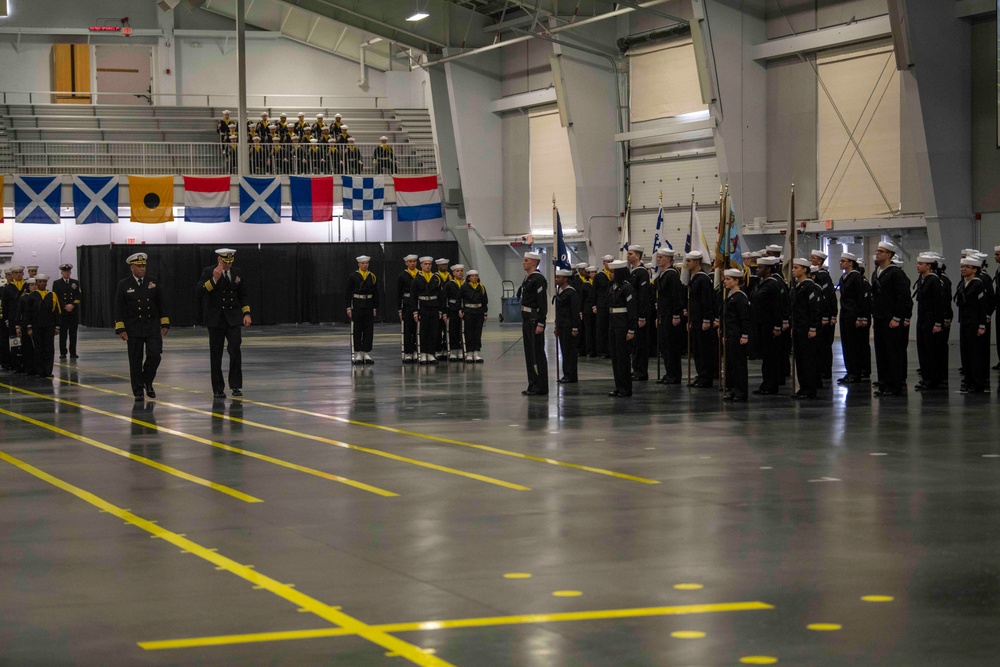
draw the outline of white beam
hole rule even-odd
[[[173,31],[175,38],[210,39],[215,38],[236,37],[236,31],[218,30],[178,29]],[[246,33],[246,39],[279,39],[282,37],[281,33],[273,31],[252,31]]]
[[[557,102],[556,93],[555,88],[547,88],[545,89],[507,96],[490,102],[490,111],[498,114],[506,111],[543,105]]]
[[[716,127],[715,119],[710,118],[706,119],[686,120],[675,120],[656,127],[614,134],[614,139],[619,142],[643,139],[662,138],[670,137],[673,141],[673,135],[677,135],[706,130],[710,131],[707,136],[711,136],[711,131]]]
[[[751,56],[754,60],[763,61],[845,45],[891,36],[890,18],[886,15],[860,21],[850,24],[817,30],[798,35],[776,39],[751,47]]]

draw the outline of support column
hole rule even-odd
[[[154,99],[154,104],[172,106],[177,104],[177,77],[174,34],[174,10],[165,11],[157,11],[158,27],[164,32],[157,42],[154,63],[156,68],[154,79],[156,83],[154,92],[158,93],[160,97]]]
[[[237,113],[238,147],[238,176],[243,177],[249,175],[248,132],[246,127],[247,109],[246,101],[247,97],[246,70],[246,43],[245,0],[236,0],[238,90]]]

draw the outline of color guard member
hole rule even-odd
[[[485,363],[480,354],[482,347],[482,333],[484,325],[488,317],[488,298],[486,290],[479,280],[479,272],[475,270],[470,270],[467,275],[467,281],[461,286],[460,294],[462,309],[459,314],[464,322],[465,335],[466,363]]]
[[[417,327],[411,297],[411,289],[412,283],[418,272],[417,265],[418,256],[413,253],[404,257],[405,268],[397,278],[397,311],[402,324],[403,350],[402,363],[413,363],[417,361]]]
[[[355,365],[373,364],[374,362],[370,355],[373,345],[374,320],[379,306],[379,292],[376,285],[377,280],[375,274],[369,271],[370,257],[366,255],[355,257],[359,268],[349,276],[347,283],[347,315],[352,323],[354,357],[351,362]]]
[[[741,289],[744,275],[742,269],[731,268],[724,271],[723,286],[727,293],[723,306],[722,321],[722,331],[726,365],[726,393],[723,400],[742,402],[748,401],[748,382],[747,353],[751,327],[751,312],[749,296]]]

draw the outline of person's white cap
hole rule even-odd
[[[810,256],[813,256],[818,257],[824,260],[827,259],[828,255],[820,250],[816,249],[811,251]]]
[[[323,118],[324,116],[324,114],[322,113],[317,113],[316,117],[319,118]]]
[[[961,250],[961,256],[964,257],[975,253],[978,252],[976,249],[968,248]]]
[[[793,265],[797,265],[808,269],[811,265],[808,259],[802,258],[795,258],[792,262]]]
[[[981,267],[982,263],[980,259],[973,257],[963,257],[960,263],[962,266],[966,266]]]
[[[405,256],[404,255],[403,261],[413,261],[418,260],[418,256],[415,254],[410,254]]]
[[[347,124],[343,124],[340,126],[342,130],[346,130],[348,129],[348,125]]]
[[[810,273],[818,273],[819,269],[820,268],[814,265],[811,265],[809,268]]]
[[[387,141],[387,136],[383,135],[381,136],[380,137],[380,141]]]
[[[672,249],[664,247],[658,248],[655,254],[667,257],[674,258],[675,253]]]
[[[774,244],[770,245],[766,245],[765,252],[782,252],[783,248],[779,245]]]
[[[440,258],[435,260],[435,262],[439,265],[446,265],[448,264],[450,260],[446,258]]]
[[[611,262],[608,266],[609,269],[614,270],[623,269],[627,267],[627,262],[624,260],[616,260]]]
[[[988,259],[988,257],[987,253],[979,252],[978,252],[974,254],[978,259],[984,260]],[[31,268],[33,267],[28,267]]]
[[[314,137],[309,139],[309,143],[314,144],[318,144],[319,140],[318,139]]]
[[[356,261],[359,262],[370,262],[371,258],[371,257],[366,255],[356,256]]]
[[[585,262],[579,262],[572,265],[572,268],[577,270],[582,269],[586,269],[587,267],[587,263]]]
[[[432,262],[434,261],[433,257],[429,256],[423,256],[419,258],[419,262],[421,263],[426,262]]]
[[[222,113],[225,115],[231,115],[231,111],[229,110],[224,110]]]
[[[214,251],[216,255],[221,257],[227,261],[231,261],[235,258],[236,249],[230,248],[219,248]]]
[[[290,137],[292,141],[300,141],[300,138],[298,134],[296,133],[292,133]]]
[[[284,112],[283,112],[279,114],[279,117],[282,118],[287,117],[287,114]]]
[[[335,138],[331,137],[330,136],[327,140],[327,143],[332,144],[336,143],[336,142]]]
[[[35,284],[37,277],[32,277],[34,278],[29,278],[24,282],[27,284]]]
[[[686,260],[703,260],[703,253],[700,251],[691,251],[686,254],[685,257]]]
[[[147,254],[139,252],[129,256],[125,261],[129,264],[138,264],[142,265],[145,264],[148,258]]]
[[[336,113],[334,117],[336,118],[340,118],[343,116],[339,113]]]
[[[266,112],[262,112],[261,114],[261,118],[266,118],[268,117],[268,113]]]
[[[348,143],[350,144],[354,144],[356,143],[355,138],[351,137],[348,139]]]
[[[588,266],[587,265],[586,270],[589,272],[595,272],[597,271],[597,267],[592,265]]]
[[[557,276],[569,277],[573,276],[573,271],[569,269],[556,269],[555,274]]]
[[[920,253],[917,258],[917,262],[930,264],[938,262],[936,255],[929,253]]]
[[[893,256],[891,260],[890,261],[891,263],[900,266],[904,265],[903,264],[903,259],[897,256]]]
[[[259,135],[255,135],[252,139],[252,141],[258,142],[262,140],[261,139]]]
[[[857,261],[858,257],[854,254],[849,252],[844,252],[842,253],[841,254],[841,259],[847,259],[853,261]]]
[[[36,280],[44,280],[46,281],[50,279],[48,275],[46,274],[40,273],[35,276]]]
[[[17,266],[13,266],[8,269],[9,271],[13,272],[20,271],[24,272],[24,266],[19,265]]]
[[[460,270],[464,270],[464,267],[465,268],[463,264],[457,264],[449,266],[451,271]]]
[[[633,251],[640,255],[644,254],[645,250],[643,246],[639,245],[628,245],[628,251]]]
[[[299,117],[303,117],[306,115],[302,112],[298,112],[297,115]]]
[[[602,261],[613,261],[614,259],[615,258],[611,255],[606,255],[602,257]]]
[[[732,278],[742,278],[744,274],[742,270],[733,268],[734,269],[728,269],[724,271],[724,276]]]
[[[26,267],[28,270],[32,270],[32,269],[36,270],[39,268],[38,265],[29,265]]]
[[[878,243],[877,247],[884,250],[891,252],[895,254],[897,251],[897,247],[891,243],[882,241]]]
[[[524,254],[525,259],[541,260],[541,256],[538,252],[529,251]]]
[[[778,264],[780,260],[778,257],[766,256],[758,259],[758,265],[769,266],[773,266]]]

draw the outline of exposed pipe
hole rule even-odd
[[[366,71],[366,58],[365,56],[366,50],[364,45],[362,45],[359,50],[360,77],[357,83],[362,90],[367,90],[368,86],[368,83]]]
[[[689,24],[681,24],[671,26],[666,28],[653,30],[642,34],[617,39],[617,45],[619,49],[623,54],[633,47],[656,41],[691,35],[691,29]]]

